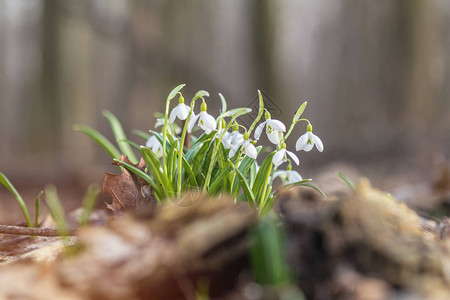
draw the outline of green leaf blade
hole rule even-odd
[[[87,126],[81,125],[76,125],[72,128],[76,131],[82,132],[91,138],[107,152],[112,158],[116,158],[116,159],[120,158],[121,154],[119,150],[104,136],[99,132],[94,129]]]
[[[131,162],[136,163],[138,162],[137,158],[134,153],[131,147],[125,140],[127,140],[127,137],[119,120],[110,112],[104,109],[103,114],[103,115],[109,122],[117,143],[122,153],[127,156],[130,160]]]
[[[4,174],[0,172],[0,183],[12,193],[16,199],[19,205],[26,220],[28,226],[32,228],[32,225],[30,215],[25,203],[23,199],[19,193],[14,186]]]

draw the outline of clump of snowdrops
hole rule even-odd
[[[313,133],[310,121],[301,117],[308,102],[302,103],[296,112],[288,129],[280,120],[272,119],[269,111],[264,108],[264,100],[259,90],[259,112],[249,128],[239,122],[239,118],[251,112],[251,108],[238,108],[227,110],[227,103],[224,97],[219,94],[222,106],[217,118],[208,112],[206,97],[210,94],[202,90],[198,91],[187,105],[181,91],[185,84],[181,84],[172,90],[166,100],[164,114],[157,118],[155,127],[161,130],[145,132],[134,129],[134,133],[144,139],[145,147],[128,140],[117,118],[106,110],[103,114],[109,121],[115,136],[118,148],[100,133],[86,126],[76,126],[75,129],[88,134],[112,156],[115,162],[144,179],[151,186],[156,197],[159,202],[180,196],[185,190],[198,189],[212,195],[230,194],[238,201],[245,201],[257,207],[261,214],[266,214],[272,206],[277,193],[273,189],[273,183],[276,178],[280,178],[284,186],[305,185],[320,190],[310,183],[311,179],[303,179],[298,172],[292,169],[292,163],[299,165],[299,160],[296,154],[286,148],[286,142],[298,122],[305,122],[306,132],[297,139],[295,151],[311,151],[315,145],[318,151],[323,152],[323,145],[321,139]],[[131,162],[138,163],[133,147],[146,162],[146,170],[142,171],[135,166],[118,159],[122,154],[127,155]],[[257,143],[264,131],[273,146],[273,151],[262,153],[262,146]],[[286,162],[286,169],[279,168]],[[263,161],[259,166],[257,160]]]

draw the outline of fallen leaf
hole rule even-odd
[[[109,173],[105,173],[105,176],[103,180],[102,187],[103,193],[112,196],[113,200],[111,204],[107,203],[107,207],[113,211],[117,218],[127,211],[132,211],[145,208],[149,208],[153,209],[156,207],[157,201],[151,188],[145,180],[123,168],[122,174],[118,175]],[[141,158],[140,162],[134,166],[144,171],[146,165],[143,159]],[[127,156],[122,155],[119,160],[127,163],[132,164]],[[120,166],[120,162],[112,163]]]

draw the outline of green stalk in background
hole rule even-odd
[[[170,102],[186,84],[180,84],[172,90],[168,96],[166,101],[165,114],[164,120],[163,135],[163,172],[167,174],[166,150],[167,132],[167,124],[169,115],[170,103]]]
[[[16,189],[13,185],[4,174],[0,172],[0,183],[2,183],[15,197],[19,205],[26,220],[28,226],[32,228],[32,225],[30,217],[29,212],[23,199]]]
[[[53,185],[48,185],[45,189],[45,198],[50,211],[52,216],[56,222],[57,228],[61,236],[69,236],[69,228],[65,216],[64,210],[58,197],[56,187]]]

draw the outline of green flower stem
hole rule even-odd
[[[209,184],[211,179],[213,167],[214,165],[218,150],[222,141],[224,135],[231,126],[232,121],[225,127],[225,129],[222,133],[219,139],[219,141],[215,148],[211,158],[210,163],[204,185],[203,190],[204,193],[207,192]]]
[[[182,179],[182,162],[183,150],[186,136],[187,128],[189,121],[190,118],[192,114],[193,108],[191,108],[187,118],[186,118],[181,138],[179,146],[178,161],[178,176],[177,195],[179,196],[181,195]]]
[[[268,180],[264,187],[263,192],[261,195],[260,209],[261,208],[263,208],[265,204],[265,200],[266,196],[267,188],[271,178],[271,175],[270,177],[269,175]],[[271,164],[269,169],[268,172],[271,173],[273,165],[274,164]]]
[[[203,97],[199,97],[193,99],[190,106],[191,108],[189,113],[185,121],[179,147],[178,166],[178,178],[177,195],[180,196],[181,194],[181,189],[182,183],[181,185],[182,177],[182,161],[183,151],[186,135],[188,124],[193,112],[195,105],[195,101],[200,98],[204,101]]]
[[[264,112],[264,103],[261,92],[258,89],[259,103],[259,111],[257,117],[254,121],[250,127],[250,128],[248,131],[249,136],[250,136],[257,123],[258,123],[262,116]]]
[[[167,98],[166,103],[164,120],[163,135],[163,150],[162,154],[163,158],[163,171],[167,174],[166,152],[167,131],[167,125],[171,99]]]
[[[284,135],[283,141],[285,141],[291,133],[293,129],[294,128],[296,123],[300,121],[305,121],[309,123],[307,124],[310,124],[309,120],[305,119],[300,119],[292,123],[288,131],[285,136]]]
[[[238,167],[238,163],[240,162],[242,155],[242,151],[239,151],[237,161],[235,165],[236,169],[234,169],[231,181],[231,192],[230,190],[231,194],[233,192],[233,188],[236,175],[236,170]],[[236,197],[237,195],[238,194],[234,195]]]

